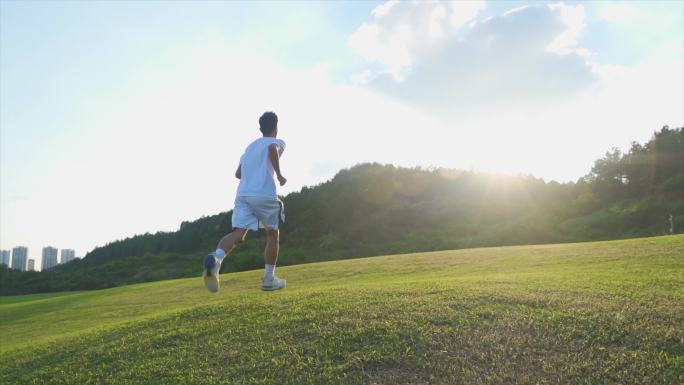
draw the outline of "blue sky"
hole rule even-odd
[[[0,7],[0,248],[29,245],[31,258],[39,260],[41,247],[75,248],[79,256],[96,246],[138,233],[175,230],[182,221],[231,209],[237,181],[231,177],[242,149],[256,136],[256,120],[262,111],[273,108],[281,117],[281,135],[289,144],[282,163],[290,183],[283,193],[326,180],[340,168],[360,162],[376,161],[408,166],[441,166],[511,174],[531,174],[548,180],[573,181],[587,173],[595,159],[614,146],[626,148],[632,140],[645,141],[661,125],[684,125],[684,11],[682,2],[400,2],[114,2],[2,1]]]

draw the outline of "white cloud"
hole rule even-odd
[[[373,73],[371,70],[367,69],[360,72],[351,75],[350,80],[353,85],[364,85],[369,83],[373,78]]]
[[[547,51],[560,54],[576,52],[573,48],[577,45],[578,38],[585,28],[585,11],[583,5],[569,6],[561,3],[547,5],[552,10],[558,10],[560,13],[560,19],[566,28],[547,46]],[[587,51],[580,51],[585,56]]]
[[[349,39],[349,44],[355,48],[359,54],[368,60],[374,62],[378,62],[386,66],[388,73],[398,80],[402,79],[402,73],[404,68],[410,66],[412,60],[407,46],[412,36],[412,31],[408,25],[402,24],[397,24],[387,36],[383,36],[381,30],[377,24],[371,24],[365,23],[359,27]]]
[[[388,94],[429,110],[447,120],[452,120],[466,114],[475,114],[483,111],[514,110],[530,104],[547,103],[572,97],[596,83],[595,75],[587,62],[588,52],[576,43],[584,28],[585,11],[582,5],[569,6],[562,4],[520,7],[509,11],[502,15],[474,21],[457,33],[450,23],[443,24],[444,35],[435,40],[432,25],[443,23],[441,10],[446,4],[458,7],[457,3],[402,3],[383,15],[383,19],[362,25],[350,39],[350,45],[363,55],[366,49],[376,55],[366,54],[367,58],[385,65],[384,69],[364,73],[355,77]],[[474,18],[484,5],[477,3],[468,4],[470,12],[448,11],[454,14],[465,15],[459,22],[461,27]],[[400,27],[412,31],[410,41],[393,32]],[[382,52],[398,53],[394,56]]]
[[[637,15],[638,11],[635,5],[627,2],[606,2],[601,4],[599,11],[599,16],[607,21],[615,23],[628,22],[634,19]]]
[[[395,6],[399,4],[399,0],[390,0],[378,6],[371,11],[371,14],[376,18],[381,18],[387,15]]]
[[[390,75],[397,81],[403,80],[423,50],[451,36],[460,28],[475,17],[485,6],[484,1],[469,1],[447,2],[421,1],[403,2],[390,1],[377,7],[372,11],[373,21],[364,23],[349,37],[348,45],[360,55],[371,62],[379,63],[385,68],[384,72]]]

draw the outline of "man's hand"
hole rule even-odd
[[[280,186],[282,186],[286,184],[287,180],[286,178],[279,174],[277,176]]]

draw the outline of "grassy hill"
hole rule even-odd
[[[398,255],[291,266],[278,269],[278,274],[290,281],[285,291],[268,293],[257,290],[261,272],[252,271],[222,275],[222,291],[213,295],[205,291],[199,277],[134,285],[96,291],[0,297],[0,384],[503,384],[676,384],[684,382],[684,235],[629,240],[555,245],[499,247]]]

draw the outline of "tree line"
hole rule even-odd
[[[626,153],[614,148],[597,161],[587,175],[572,183],[547,182],[531,176],[504,176],[449,169],[405,168],[379,164],[363,164],[342,170],[329,181],[289,194],[284,199],[288,220],[281,226],[281,265],[388,254],[487,246],[603,240],[665,234],[670,230],[669,215],[673,216],[674,228],[679,231],[684,227],[684,128],[671,129],[667,126],[659,129],[645,145],[634,142]],[[138,235],[96,248],[83,258],[44,272],[19,272],[0,266],[0,295],[104,288],[127,284],[201,275],[201,257],[214,249],[217,240],[231,229],[231,211],[182,223],[177,231]],[[261,268],[265,238],[261,232],[250,236],[223,264],[222,273]]]

